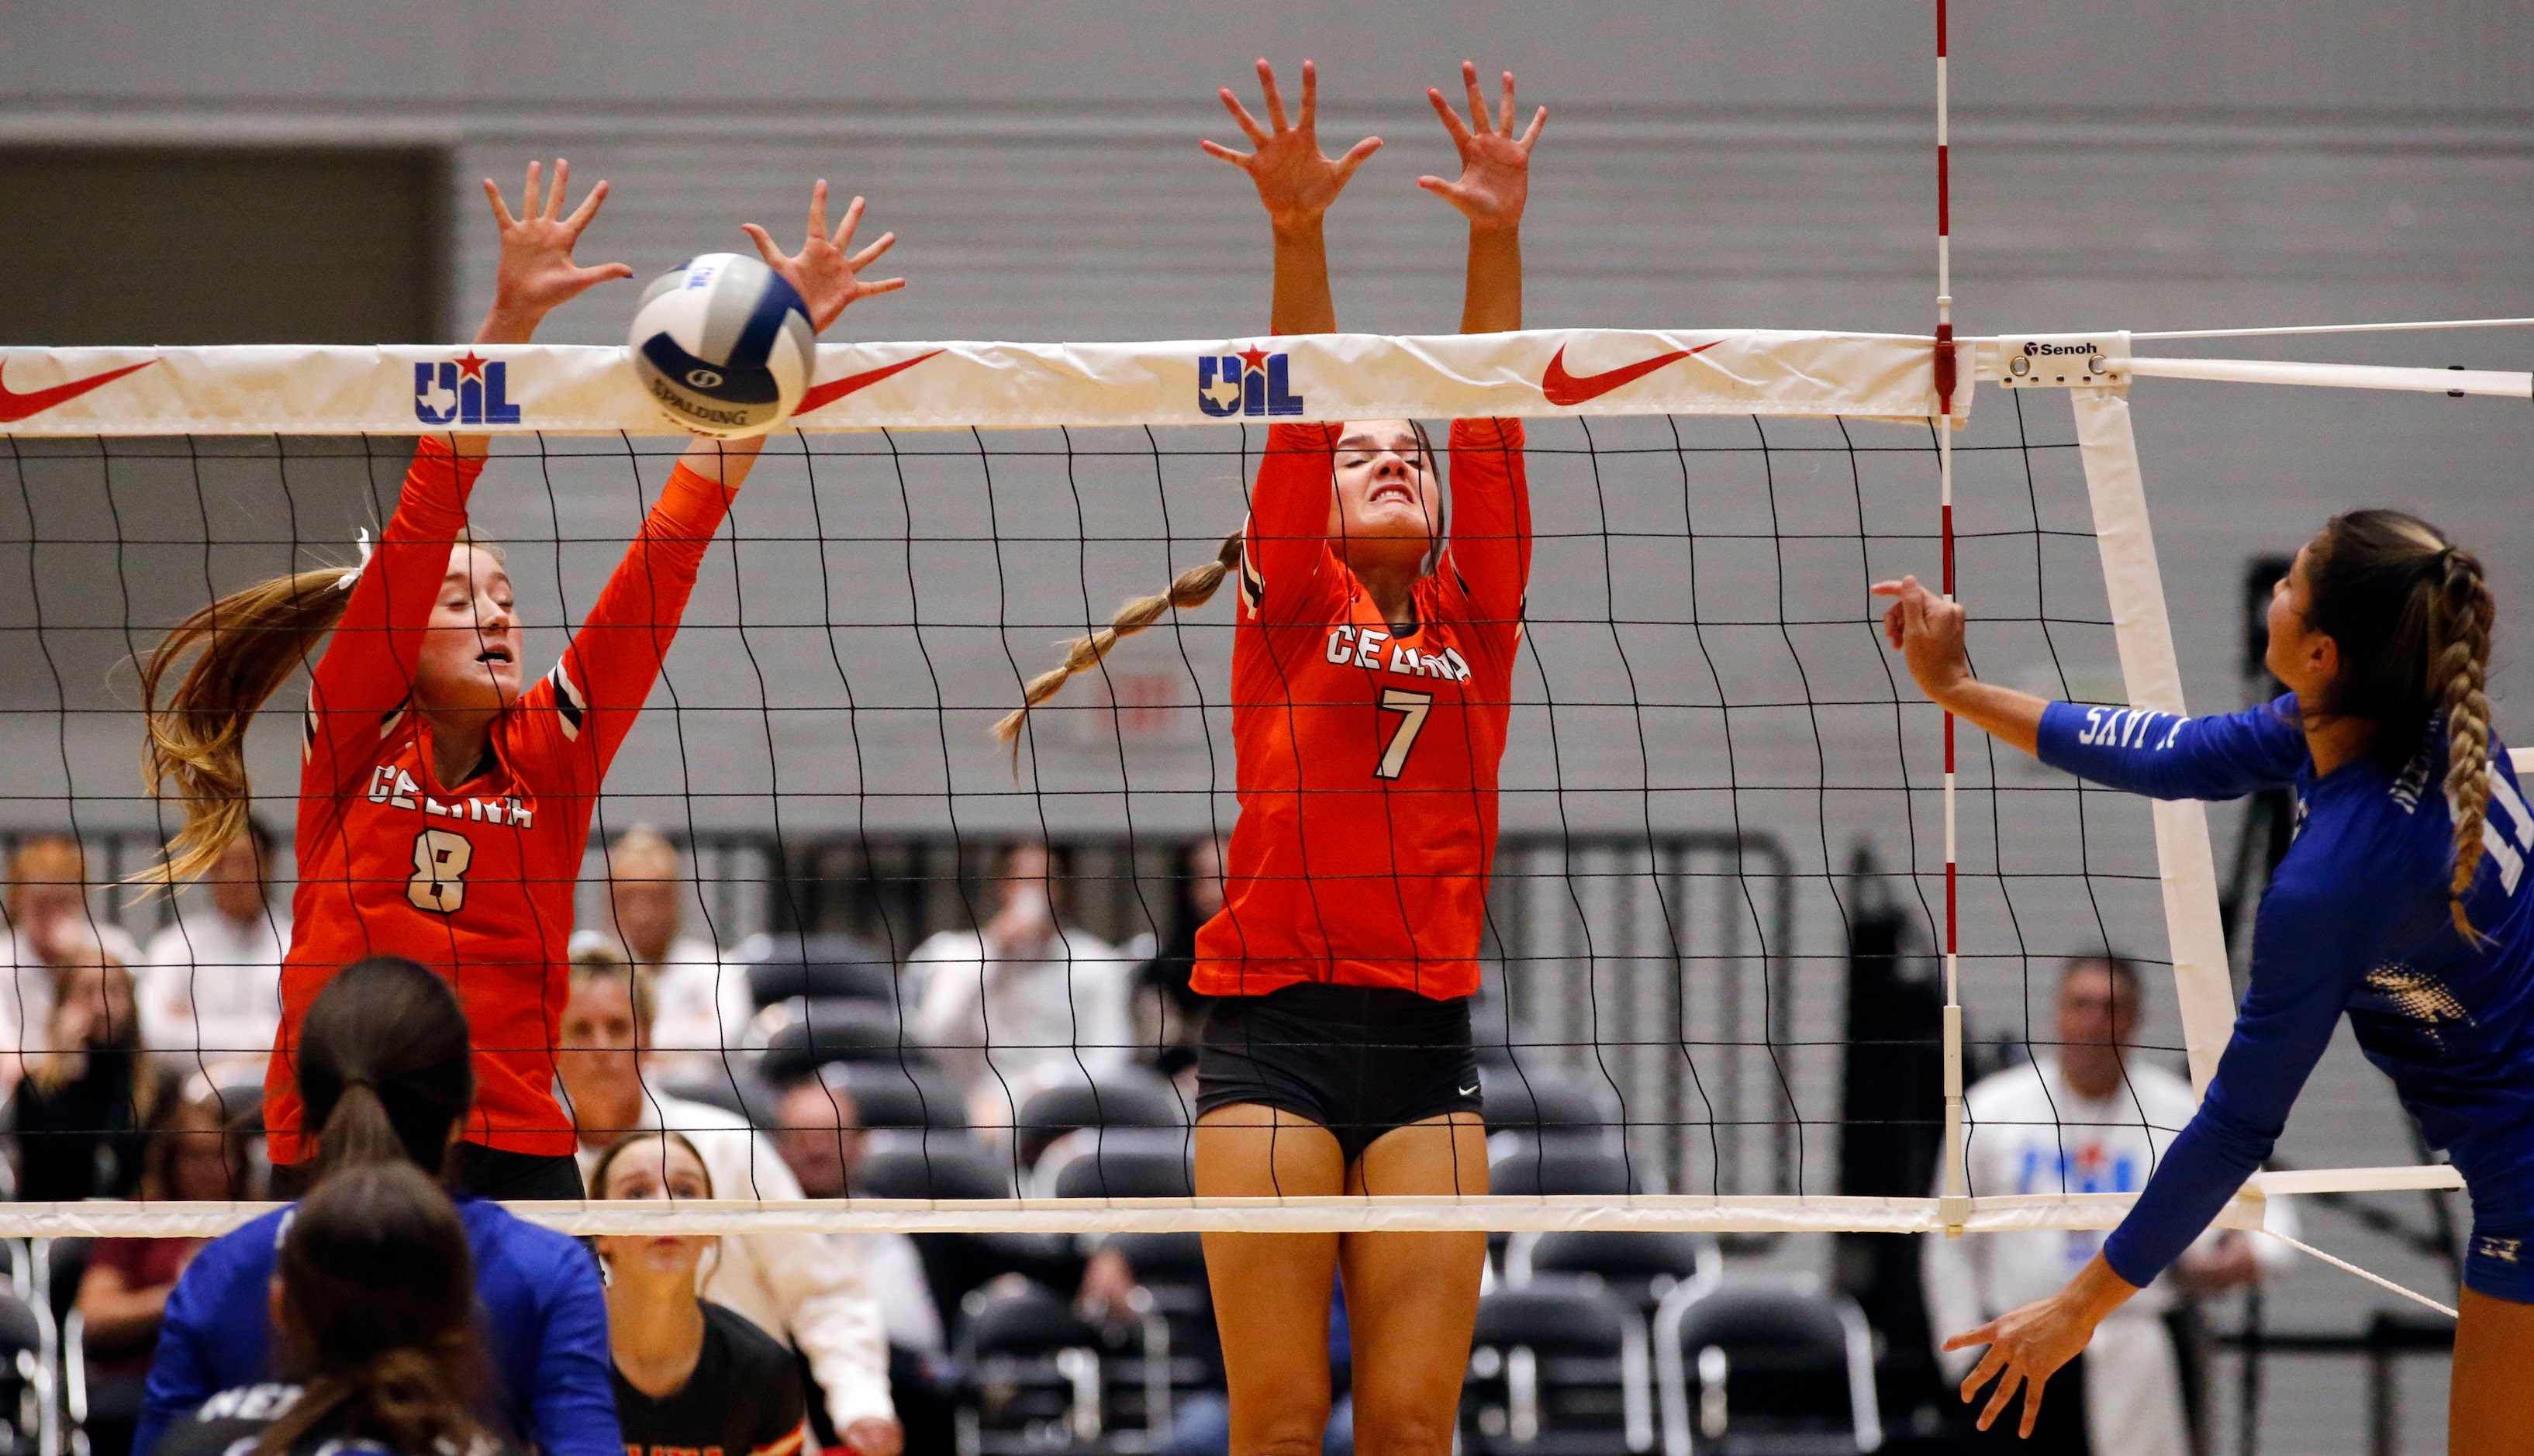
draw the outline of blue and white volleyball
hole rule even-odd
[[[813,375],[814,333],[796,288],[757,258],[732,253],[711,253],[694,258],[650,283],[637,306],[629,344],[643,388],[672,421],[696,433],[725,439],[759,435],[777,426],[795,410]]]

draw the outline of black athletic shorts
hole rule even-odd
[[[1225,997],[1213,1001],[1197,1065],[1199,1114],[1237,1104],[1260,1104],[1302,1117],[1334,1132],[1350,1166],[1377,1138],[1397,1127],[1459,1111],[1478,1112],[1481,1100],[1467,999],[1436,1000],[1403,989],[1303,983],[1254,997]]]

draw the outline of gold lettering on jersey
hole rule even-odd
[[[424,793],[408,772],[392,763],[375,765],[366,792],[370,802],[440,817],[526,829],[533,825],[534,811],[514,797],[465,798],[444,803]]]
[[[1337,665],[1355,665],[1368,670],[1467,683],[1473,674],[1469,663],[1456,648],[1447,647],[1441,654],[1425,652],[1392,640],[1392,635],[1377,629],[1342,624],[1331,629],[1324,644],[1324,660]],[[1383,643],[1390,643],[1388,657],[1381,655]]]

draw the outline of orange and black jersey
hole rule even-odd
[[[681,1389],[654,1398],[615,1371],[613,1379],[627,1456],[798,1456],[807,1436],[805,1396],[792,1350],[725,1306],[698,1300],[704,1318],[703,1342],[694,1368]]]
[[[1417,626],[1395,634],[1326,536],[1338,426],[1285,424],[1271,428],[1246,528],[1234,660],[1233,708],[1240,814],[1227,853],[1225,908],[1199,932],[1191,988],[1204,995],[1258,995],[1300,981],[1403,988],[1440,999],[1471,995],[1478,987],[1477,953],[1498,824],[1497,789],[1532,545],[1522,426],[1514,420],[1458,420],[1450,432],[1450,541],[1415,591]]]
[[[494,723],[487,756],[463,782],[443,785],[435,779],[429,728],[410,703],[420,645],[482,461],[455,459],[445,445],[425,439],[407,475],[399,502],[314,674],[304,735],[292,940],[281,978],[283,1019],[265,1091],[273,1161],[301,1159],[301,1109],[291,1061],[300,1021],[317,993],[343,964],[374,953],[406,956],[449,975],[468,1015],[477,1084],[467,1140],[531,1155],[570,1155],[576,1145],[572,1123],[553,1096],[555,1043],[568,993],[567,946],[574,896],[600,784],[653,684],[728,498],[722,487],[679,466],[558,665]]]

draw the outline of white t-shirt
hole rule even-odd
[[[921,943],[907,961],[919,1036],[935,1048],[942,1065],[972,1089],[972,1119],[980,1127],[1010,1125],[1013,1099],[1054,1080],[1101,1072],[1126,1062],[1133,1045],[1129,999],[1135,962],[1120,950],[1080,930],[1060,929],[1031,957],[989,958],[978,931],[938,932]]]
[[[900,1232],[835,1236],[858,1246],[867,1280],[878,1306],[889,1344],[931,1356],[944,1354],[947,1346],[942,1323],[922,1264],[920,1252],[910,1237]]]
[[[290,924],[287,908],[276,906],[243,924],[208,906],[178,907],[177,919],[151,940],[147,968],[139,973],[140,1013],[145,1040],[153,1051],[205,1062],[262,1060],[272,1052],[280,1018],[279,985],[281,964],[289,943]]]
[[[2132,1059],[2122,1087],[2103,1099],[2082,1098],[2066,1085],[2055,1057],[1982,1078],[1965,1094],[1966,1177],[1971,1195],[2137,1192],[2199,1104],[2188,1082],[2161,1067]],[[2178,1298],[2167,1273],[2103,1321],[2086,1352],[2088,1430],[2096,1456],[2187,1456],[2189,1447],[2173,1348],[2160,1317]],[[2012,1309],[2055,1294],[2101,1248],[2107,1231],[2035,1230],[1924,1239],[1923,1273],[1932,1333],[1938,1342]],[[2266,1275],[2282,1271],[2294,1258],[2284,1244],[2253,1236]],[[2266,1226],[2293,1237],[2296,1220],[2284,1199],[2270,1199],[2265,1210]],[[1957,1379],[1967,1373],[1980,1353],[1975,1348],[1942,1357]]]

